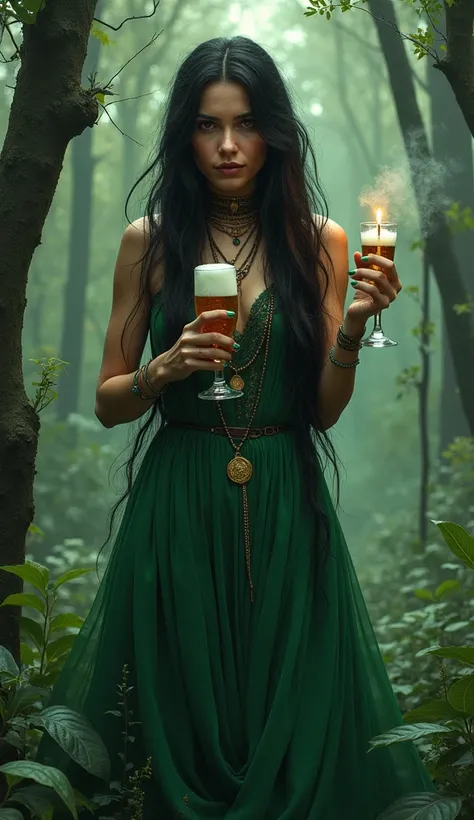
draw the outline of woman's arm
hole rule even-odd
[[[356,268],[349,272],[347,241],[345,233],[340,226],[329,220],[323,228],[323,240],[326,251],[325,262],[329,277],[329,283],[325,301],[327,348],[325,352],[326,358],[320,381],[319,406],[323,428],[328,429],[334,425],[349,402],[354,389],[356,366],[343,367],[346,365],[355,365],[360,351],[343,349],[337,341],[338,329],[341,325],[344,334],[357,342],[362,338],[367,321],[378,312],[387,308],[396,297],[402,288],[395,265],[392,261],[372,254],[365,258],[358,251],[354,255]],[[344,308],[349,275],[353,278],[354,298],[344,315]],[[334,352],[330,358],[330,350],[334,345]]]
[[[156,397],[146,400],[142,400],[132,393],[134,373],[139,367],[149,329],[150,315],[150,300],[148,292],[143,298],[133,319],[124,331],[127,320],[137,304],[140,291],[141,260],[146,249],[147,233],[144,220],[140,219],[127,227],[123,235],[114,274],[112,310],[107,330],[102,363],[99,375],[96,395],[95,414],[104,427],[111,428],[119,424],[136,420],[148,410]],[[159,389],[164,386],[157,375],[154,380],[154,388]]]
[[[344,307],[348,284],[348,245],[345,231],[336,223],[329,219],[324,227],[322,236],[326,252],[324,260],[329,279],[328,288],[324,305],[325,312],[327,346],[325,352],[325,363],[321,377],[319,393],[319,410],[324,430],[334,425],[349,402],[354,389],[356,368],[342,368],[333,364],[329,358],[329,351],[335,345],[334,357],[342,363],[354,363],[358,357],[356,352],[341,349],[336,341],[338,328],[342,325],[345,334],[352,337],[360,338],[364,330],[364,323],[344,319]]]

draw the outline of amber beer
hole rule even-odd
[[[216,332],[231,337],[236,328],[238,316],[238,303],[236,271],[234,265],[222,264],[214,264],[202,265],[195,268],[195,288],[194,292],[195,310],[197,316],[206,311],[221,310],[234,312],[235,316],[212,321],[202,326],[201,333]]]

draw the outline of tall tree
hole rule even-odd
[[[93,156],[93,129],[87,128],[80,136],[71,143],[72,191],[68,268],[64,297],[64,304],[61,347],[61,359],[67,363],[67,367],[61,378],[57,406],[57,415],[59,420],[66,420],[70,414],[77,413],[79,408],[80,383],[83,357],[86,297],[89,274],[91,249],[91,232],[93,200],[92,195],[94,172],[97,160]],[[83,70],[84,81],[97,70],[100,50],[100,43],[96,37],[90,36],[88,51]],[[99,1],[96,12],[101,14],[104,9],[104,3]]]
[[[21,340],[28,273],[34,251],[40,242],[42,230],[59,178],[68,142],[96,121],[97,104],[93,94],[81,87],[81,73],[86,54],[88,37],[97,0],[83,0],[79,3],[68,0],[49,0],[33,24],[24,24],[20,63],[11,108],[8,128],[0,159],[0,248],[0,375],[3,396],[0,405],[0,540],[2,563],[17,564],[24,560],[26,533],[33,517],[33,484],[39,427],[39,420],[26,395],[22,372],[22,349]],[[17,610],[11,606],[0,610],[0,641],[18,656]],[[0,573],[0,600],[21,587],[11,574]]]
[[[428,65],[428,80],[430,95],[433,151],[435,159],[445,166],[446,172],[444,187],[447,198],[458,205],[461,212],[467,207],[474,215],[474,183],[472,137],[445,77],[431,65]],[[468,435],[468,425],[461,405],[451,351],[447,339],[446,327],[443,322],[442,335],[442,386],[440,394],[440,451],[443,452],[456,436]],[[453,235],[452,241],[466,289],[472,296],[474,289],[474,278],[472,274],[472,261],[474,257],[474,230],[463,230]]]

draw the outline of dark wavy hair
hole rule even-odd
[[[330,439],[322,427],[317,399],[326,346],[323,300],[328,286],[329,273],[323,260],[322,228],[327,218],[327,206],[318,178],[316,162],[307,131],[296,115],[287,88],[273,60],[261,46],[246,37],[238,36],[231,38],[215,38],[201,44],[192,51],[178,70],[169,95],[156,154],[129,194],[126,210],[132,193],[144,180],[153,179],[145,210],[151,238],[142,261],[140,298],[125,327],[131,324],[142,299],[150,298],[151,277],[158,263],[164,263],[165,274],[161,294],[161,302],[166,322],[167,343],[171,347],[179,337],[186,322],[193,293],[193,272],[206,238],[206,207],[208,191],[205,179],[196,167],[191,144],[203,90],[210,82],[238,82],[246,90],[256,126],[267,144],[267,159],[257,177],[256,186],[264,251],[266,283],[272,282],[278,304],[287,324],[289,383],[293,391],[293,423],[304,471],[309,500],[327,535],[327,522],[318,497],[318,460],[323,456],[333,465],[339,497],[339,480],[336,455]],[[156,404],[138,434],[127,467],[127,489],[113,511],[109,538],[116,509],[130,492],[134,478],[136,460],[148,431],[163,419]],[[314,212],[323,218],[316,223],[313,217]]]

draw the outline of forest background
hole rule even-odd
[[[113,94],[98,92],[99,122],[70,141],[59,182],[29,274],[23,337],[23,366],[26,389],[33,401],[42,375],[57,381],[58,397],[42,410],[34,494],[35,514],[26,539],[28,556],[57,573],[93,565],[107,532],[107,515],[124,483],[116,467],[123,462],[137,428],[103,430],[94,416],[94,395],[111,301],[113,266],[126,221],[123,203],[154,147],[169,84],[181,59],[198,43],[213,36],[249,35],[270,51],[290,86],[297,107],[311,135],[331,216],[347,230],[351,252],[360,248],[359,225],[379,204],[399,226],[396,263],[405,287],[395,306],[384,315],[384,328],[400,344],[389,350],[363,350],[353,398],[334,431],[334,440],[344,469],[340,517],[397,695],[406,709],[437,689],[431,659],[415,659],[418,650],[455,632],[457,643],[474,643],[473,586],[463,564],[454,561],[432,520],[451,520],[474,531],[474,369],[467,370],[473,354],[474,294],[474,186],[472,133],[445,76],[434,64],[444,47],[444,13],[421,14],[417,0],[371,0],[343,13],[322,0],[265,0],[228,3],[223,0],[162,0],[151,17],[153,3],[140,0],[99,0],[89,42],[82,83],[107,87]],[[0,137],[6,135],[18,61],[8,59],[0,65]],[[86,616],[97,585],[93,572],[64,592],[64,607]],[[130,220],[142,214],[144,189],[131,197]],[[103,81],[117,74],[111,88]]]

